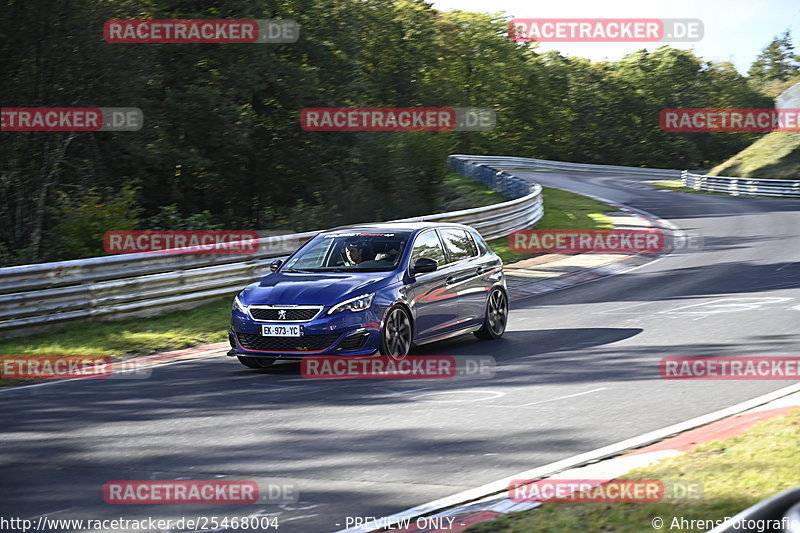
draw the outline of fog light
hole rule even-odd
[[[352,350],[357,349],[363,346],[369,334],[366,332],[359,332],[346,336],[340,343],[338,348],[341,350]]]
[[[233,350],[237,348],[236,340],[235,339],[234,332],[230,330],[229,330],[228,334],[228,338],[230,346]]]

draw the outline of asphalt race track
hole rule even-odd
[[[0,515],[81,519],[277,515],[281,533],[325,533],[345,528],[347,517],[378,517],[720,409],[791,384],[786,381],[681,381],[660,379],[658,361],[665,356],[797,356],[800,339],[800,202],[673,193],[642,186],[641,179],[593,173],[517,172],[546,186],[589,193],[643,209],[704,237],[703,250],[672,255],[618,276],[513,303],[508,332],[501,341],[481,342],[470,336],[420,348],[414,354],[491,355],[498,361],[495,377],[442,380],[306,380],[295,363],[254,372],[223,356],[157,367],[149,379],[88,380],[45,384],[1,391]],[[110,505],[103,501],[102,486],[109,480],[212,479],[252,479],[261,485],[288,486],[298,491],[298,502],[239,505]]]

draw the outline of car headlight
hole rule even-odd
[[[343,311],[349,311],[353,312],[362,311],[368,309],[371,305],[375,296],[374,292],[369,294],[363,295],[350,299],[344,301],[336,305],[329,310],[327,314],[332,314]]]
[[[239,299],[237,295],[234,299],[232,307],[232,311],[237,311],[242,314],[247,314],[247,306],[243,304],[242,303]]]

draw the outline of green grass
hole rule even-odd
[[[619,211],[617,208],[591,198],[557,189],[543,187],[545,211],[543,218],[534,226],[538,229],[613,229],[612,219],[604,213]]]
[[[613,223],[610,217],[604,213],[618,211],[615,207],[584,196],[556,189],[543,187],[545,213],[542,219],[533,226],[534,229],[577,229],[581,230],[596,229],[613,229]],[[508,247],[508,237],[502,237],[488,242],[493,251],[501,257],[506,264],[542,254],[520,254],[512,252]]]
[[[171,312],[157,317],[124,319],[110,322],[87,322],[70,324],[60,329],[49,332],[7,340],[0,342],[0,360],[3,356],[36,355],[70,355],[105,356],[116,359],[225,341],[227,337],[227,328],[233,293],[228,297],[217,299],[190,310]],[[0,386],[10,384],[11,380],[0,380]]]
[[[662,189],[680,190],[684,188],[682,180],[664,180],[662,181],[651,182],[650,185]],[[692,189],[688,189],[684,192],[699,192]]]
[[[637,533],[656,530],[650,526],[654,517],[661,517],[664,521],[663,531],[669,531],[674,517],[690,520],[717,520],[734,515],[759,501],[800,485],[797,461],[800,456],[800,408],[786,416],[758,424],[742,435],[705,444],[683,455],[663,460],[653,465],[630,472],[623,478],[636,479],[682,480],[702,483],[703,497],[698,499],[647,504],[581,504],[551,503],[532,510],[513,514],[469,528],[466,533],[560,533],[566,531]],[[675,529],[671,531],[706,531],[706,529]]]
[[[762,137],[751,145],[710,171],[710,175],[730,176],[748,178],[787,179],[800,179],[800,132],[772,132]]]
[[[58,330],[0,342],[0,359],[5,355],[89,355],[121,358],[225,341],[233,292],[229,297],[218,299],[187,311],[171,312],[160,316],[104,322],[87,322],[70,324]],[[602,214],[614,208],[582,196],[553,189],[544,189],[546,215],[535,228],[586,229],[611,227],[610,219]],[[457,174],[450,174],[447,178],[448,189],[456,192],[442,200],[447,211],[493,204],[508,201],[499,193],[487,188],[471,179]],[[524,257],[509,251],[506,239],[496,239],[489,244],[507,263]],[[0,385],[9,383],[0,379]]]
[[[500,193],[484,186],[480,183],[468,177],[450,171],[446,176],[442,187],[441,208],[441,212],[453,211],[485,206],[508,201],[508,199]]]

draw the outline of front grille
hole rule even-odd
[[[331,346],[341,334],[336,333],[319,335],[307,335],[299,337],[272,337],[241,333],[237,333],[240,344],[246,349],[253,350],[280,352],[306,352],[323,350]]]
[[[254,320],[269,321],[288,321],[286,322],[308,321],[315,317],[321,308],[320,307],[306,308],[255,308],[251,307],[250,310],[251,315]]]

